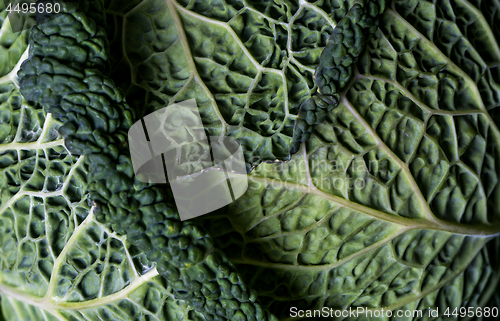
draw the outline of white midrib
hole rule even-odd
[[[414,191],[427,218],[432,221],[436,222],[436,219],[432,212],[429,205],[425,199],[409,168],[408,164],[402,161],[382,140],[373,129],[359,113],[346,98],[347,97],[343,96],[341,98],[342,103],[348,108],[351,113],[360,123],[363,127],[374,139],[379,147],[395,162],[396,162],[405,175],[409,181],[413,190]]]
[[[262,183],[273,186],[278,186],[286,188],[299,190],[307,194],[316,195],[345,207],[373,217],[379,219],[411,229],[425,229],[438,230],[451,233],[458,234],[482,237],[488,237],[495,236],[500,234],[500,226],[493,226],[481,224],[475,225],[468,225],[437,220],[434,222],[424,219],[418,218],[409,218],[380,211],[349,200],[341,197],[326,193],[322,191],[313,185],[306,185],[253,175],[248,177],[248,179],[257,183]]]
[[[186,55],[186,59],[188,63],[189,67],[191,71],[191,75],[188,80],[194,79],[201,88],[205,93],[215,107],[217,104],[215,98],[203,81],[200,76],[198,72],[193,58],[191,54],[190,46],[187,39],[178,11],[178,7],[177,3],[172,0],[164,0],[166,3],[174,20],[181,44]],[[216,113],[218,118],[222,125],[222,133],[226,133],[227,124],[224,119],[218,108],[214,108],[214,112]],[[185,85],[189,84],[189,81],[185,83]]]
[[[288,89],[286,85],[287,81],[285,74],[285,67],[281,70],[262,66],[252,55],[232,28],[227,23],[212,19],[191,11],[180,5],[174,0],[164,0],[168,6],[175,23],[179,36],[179,40],[181,43],[186,56],[191,75],[183,88],[173,97],[177,97],[183,91],[185,86],[193,79],[201,88],[210,100],[214,107],[214,111],[222,125],[222,133],[226,132],[228,125],[217,106],[217,103],[213,94],[206,86],[198,72],[195,63],[180,17],[180,13],[187,15],[211,25],[215,25],[222,28],[231,35],[238,47],[257,70],[257,74],[250,87],[248,93],[253,89],[253,85],[257,82],[261,74],[265,72],[279,75],[283,81],[284,99],[284,105],[288,107]],[[274,23],[285,24],[290,32],[291,25],[304,8],[308,8],[320,14],[333,28],[336,24],[330,19],[326,13],[312,5],[307,3],[306,1],[302,1],[300,7],[288,23],[276,22]],[[288,44],[289,61],[294,61],[299,66],[303,66],[295,58],[291,50],[289,37]],[[294,118],[297,116],[289,114],[289,109],[285,107],[285,118]],[[244,10],[249,10],[255,13],[261,14],[245,4]],[[310,72],[314,73],[313,69],[304,66],[302,67]],[[282,123],[279,133],[285,125],[285,122]],[[302,79],[303,74],[297,73]]]
[[[50,192],[44,191],[37,192],[24,190],[25,185],[29,183],[29,179],[20,187],[19,191],[6,202],[0,206],[0,213],[2,213],[20,199],[25,196],[35,196],[44,198],[58,196],[63,196],[68,187],[75,170],[83,161],[84,157],[82,155],[71,168],[62,186],[58,190]],[[61,139],[54,141],[42,143],[52,122],[52,117],[49,112],[46,116],[44,126],[38,140],[31,143],[19,143],[15,142],[7,144],[0,145],[0,151],[13,150],[32,150],[43,149],[60,146],[64,146],[64,141]],[[13,141],[19,140],[20,130],[20,126]]]
[[[57,283],[57,274],[65,263],[67,253],[72,247],[82,232],[88,226],[94,222],[93,208],[92,208],[84,221],[76,227],[70,238],[60,254],[55,260],[51,276],[46,295],[42,298],[24,293],[18,289],[0,283],[0,296],[5,296],[39,308],[45,311],[61,321],[67,320],[56,311],[61,309],[74,310],[81,310],[89,308],[101,306],[121,300],[127,299],[130,294],[140,286],[148,282],[159,275],[156,268],[149,271],[141,276],[137,276],[129,285],[116,293],[95,299],[82,302],[67,302],[60,298],[53,296]],[[43,142],[50,126],[53,122],[50,112],[46,117],[42,131],[38,140],[33,142],[25,143],[18,143],[20,132],[18,129],[13,142],[8,144],[0,145],[0,151],[14,150],[18,151],[25,150],[44,150],[55,147],[64,146],[64,139],[60,139],[48,142]],[[69,172],[65,181],[60,189],[54,192],[43,192],[24,191],[22,187],[11,199],[0,207],[0,212],[13,205],[16,201],[25,196],[36,196],[40,197],[63,196],[74,173],[76,168],[83,162],[84,157],[79,157]],[[8,74],[0,78],[0,84],[11,82],[18,88],[17,74],[23,61],[28,58],[29,48],[27,48],[21,58],[12,71]]]
[[[155,277],[159,275],[155,268],[135,279],[127,286],[121,290],[113,294],[105,296],[106,297],[80,302],[73,302],[61,301],[56,297],[41,298],[20,292],[16,289],[0,283],[0,295],[6,295],[15,299],[48,311],[65,309],[72,310],[80,310],[102,306],[121,300],[126,299],[135,290],[142,285],[150,281]]]
[[[57,275],[62,267],[66,262],[68,252],[73,246],[81,234],[90,224],[95,223],[93,212],[96,209],[93,207],[85,219],[73,232],[70,238],[57,258],[54,262],[51,276],[46,295],[42,298],[23,293],[17,289],[0,283],[0,295],[5,295],[28,304],[38,307],[54,315],[54,311],[62,309],[77,310],[81,310],[89,308],[101,306],[127,298],[132,292],[140,286],[148,282],[155,277],[159,275],[158,271],[154,268],[141,276],[136,277],[130,284],[121,290],[113,294],[91,300],[80,302],[67,302],[60,298],[54,296],[54,292],[57,286]]]
[[[380,248],[393,240],[398,236],[401,235],[409,230],[409,228],[400,228],[394,231],[391,235],[387,236],[383,239],[368,246],[367,246],[360,250],[343,258],[328,264],[307,265],[303,265],[295,264],[293,265],[285,263],[278,263],[259,261],[252,260],[243,258],[239,259],[232,259],[232,262],[238,264],[244,264],[267,268],[280,269],[291,271],[328,271],[365,254],[375,249]]]
[[[58,302],[57,298],[52,297],[54,285],[50,289],[45,298],[39,299],[21,294],[17,292],[13,289],[0,284],[0,293],[5,294],[48,311],[55,309],[73,309],[78,310],[100,306],[123,299],[126,299],[128,295],[138,287],[158,275],[158,273],[155,269],[137,278],[128,286],[120,291],[106,297],[82,302]],[[341,199],[347,202],[345,206],[361,211],[369,209],[376,212],[366,213],[373,216],[379,215],[379,218],[389,221],[393,219],[394,215],[385,213],[371,209],[350,201],[330,195],[331,199],[325,196],[326,193],[320,191],[314,187],[303,186],[307,189],[307,193],[318,195],[339,203]],[[35,149],[52,147],[58,145],[62,145],[62,140],[53,142],[41,144],[37,142],[24,144],[11,145],[9,149]],[[395,216],[404,220],[396,219],[395,223],[404,226],[403,231],[416,228],[430,228],[424,224],[421,227],[417,224],[410,224],[409,221],[418,222],[415,220]],[[54,271],[58,271],[60,266],[64,261],[58,259],[64,257],[72,242],[73,236],[78,235],[77,229],[74,233],[56,261],[54,265]],[[84,222],[78,226],[79,231],[91,223],[93,218],[91,212]],[[305,191],[304,189],[297,186],[288,185],[291,188],[297,188]],[[443,230],[441,224],[434,229]],[[56,280],[53,276],[50,283]],[[456,229],[451,233],[459,233]],[[0,78],[0,83],[2,83],[2,79],[7,76]],[[482,234],[467,234],[470,235],[484,235]],[[2,150],[2,146],[0,146],[0,151]],[[267,182],[265,177],[263,181]],[[254,180],[254,177],[249,178]]]
[[[17,79],[17,74],[20,68],[22,63],[28,58],[29,54],[29,46],[28,46],[15,66],[9,73],[1,77],[0,78],[0,84],[3,84],[11,82],[19,89],[19,85]],[[9,23],[4,23],[1,30],[5,29],[3,27],[9,25]],[[3,32],[1,31],[0,31],[1,34]]]
[[[64,140],[62,139],[61,139],[49,142],[41,143],[37,141],[36,142],[24,143],[18,143],[18,142],[7,144],[1,144],[0,147],[0,152],[4,151],[13,150],[28,150],[45,149],[54,147],[59,146],[63,146],[64,142]]]
[[[92,207],[90,211],[84,221],[80,225],[76,227],[63,249],[58,256],[54,261],[54,263],[47,292],[44,298],[46,300],[50,300],[52,297],[54,292],[57,285],[57,275],[67,259],[66,255],[78,239],[83,231],[93,222],[94,218],[94,213],[95,207]]]

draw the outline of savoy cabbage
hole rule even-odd
[[[497,1],[441,0],[386,1],[281,0],[269,1],[84,0],[63,2],[69,14],[47,21],[40,15],[35,28],[13,34],[3,2],[0,23],[0,290],[2,316],[7,320],[292,320],[291,308],[340,310],[361,307],[376,310],[423,310],[423,317],[400,318],[405,320],[450,319],[489,319],[487,315],[463,317],[443,314],[447,308],[500,307],[500,193],[499,176],[500,34],[500,5]],[[211,135],[232,135],[242,143],[250,172],[248,192],[228,207],[188,222],[180,223],[167,186],[135,182],[126,145],[126,131],[134,121],[173,102],[196,98],[204,124]],[[344,320],[390,320],[361,316]],[[430,308],[441,313],[436,319],[428,315]]]

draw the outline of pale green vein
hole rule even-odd
[[[136,268],[132,258],[128,249],[127,239],[125,235],[120,235],[116,234],[116,232],[110,230],[109,227],[102,223],[97,221],[95,221],[96,226],[97,225],[111,237],[112,237],[118,240],[122,243],[127,259],[128,263],[128,268],[132,273],[135,277],[139,277],[140,275]]]
[[[282,79],[284,86],[282,87],[285,92],[284,95],[284,105],[288,107],[288,96],[286,82],[287,82],[284,71],[282,70],[267,68],[258,63],[248,50],[241,40],[230,26],[226,23],[221,22],[198,14],[186,9],[173,0],[167,0],[168,4],[173,3],[180,12],[193,17],[201,21],[221,27],[228,32],[241,50],[259,72],[266,72],[278,74]],[[196,77],[199,83],[205,90],[208,96],[213,98],[213,94],[209,90],[204,83],[198,73],[192,57],[190,55],[190,59],[193,60],[193,65],[191,65],[193,72],[196,72]],[[223,126],[223,132],[225,132],[227,125],[218,107],[214,109]],[[289,110],[285,107],[285,120],[289,115]],[[183,29],[178,31],[180,32],[183,39],[185,38],[184,31]],[[214,107],[218,106],[215,100],[212,100]],[[285,122],[283,122],[278,132],[285,126]],[[190,47],[186,40],[186,48]],[[189,49],[184,50],[188,51]],[[175,15],[177,15],[176,11]]]
[[[387,8],[385,12],[391,15],[409,30],[413,33],[424,43],[430,48],[432,49],[434,54],[438,56],[446,62],[449,68],[461,76],[468,85],[471,90],[472,90],[481,110],[482,110],[486,113],[485,115],[491,123],[495,123],[494,122],[491,117],[488,113],[478,89],[477,85],[467,73],[456,65],[450,58],[440,51],[438,47],[421,33],[412,25],[407,21],[397,12],[391,9]],[[495,126],[493,126],[492,129],[498,140],[500,140],[500,130]]]
[[[489,25],[481,11],[473,5],[467,0],[455,0],[459,2],[460,2],[470,10],[472,11],[474,15],[478,20],[481,25],[484,29],[483,29],[494,49],[494,53],[497,59],[500,61],[500,48],[492,31]],[[473,46],[470,47],[473,48]]]
[[[488,283],[489,285],[487,290],[486,290],[482,293],[482,297],[479,303],[479,306],[485,307],[493,296],[498,290],[500,287],[500,272],[498,271],[492,271],[492,274],[490,279]],[[471,318],[467,319],[471,321]]]
[[[58,146],[63,146],[64,144],[64,140],[62,139],[44,143],[40,143],[39,141],[34,142],[26,143],[13,142],[8,144],[1,144],[0,147],[0,152],[4,151],[15,150],[19,151],[20,150],[32,150],[43,149],[52,148]]]
[[[468,257],[471,259],[464,263],[464,266],[440,281],[435,284],[431,286],[426,290],[417,292],[413,295],[409,295],[404,298],[399,300],[394,305],[385,306],[378,308],[368,308],[365,310],[372,311],[381,311],[382,308],[386,311],[389,310],[393,311],[401,308],[413,302],[415,302],[425,297],[438,290],[448,283],[452,281],[456,278],[463,274],[465,270],[476,257],[482,249],[487,240],[485,239],[482,243],[478,245],[474,252]],[[333,309],[335,311],[339,309]],[[352,307],[355,309],[357,307]]]
[[[3,84],[11,82],[18,88],[19,88],[19,86],[17,80],[17,73],[19,70],[21,66],[22,62],[23,62],[28,58],[29,52],[29,46],[24,52],[15,66],[9,73],[1,77],[0,78],[0,84]],[[8,25],[8,23],[6,23],[2,26],[2,30],[4,26]]]
[[[53,123],[52,115],[49,112],[46,116],[42,130],[42,131],[39,137],[36,141],[23,143],[19,142],[22,131],[24,127],[22,125],[17,128],[16,134],[12,142],[5,144],[0,144],[0,152],[4,151],[17,150],[31,150],[52,148],[58,146],[64,147],[64,139],[55,140],[55,141],[44,142],[47,134],[49,130]],[[23,106],[22,104],[20,119],[24,122],[25,113],[25,109],[32,108],[24,104],[25,100],[23,98]]]
[[[439,230],[451,233],[485,237],[492,236],[500,234],[500,224],[493,225],[477,224],[462,224],[455,222],[448,222],[437,219],[433,222],[425,219],[415,218],[408,218],[383,212],[340,197],[326,193],[314,187],[288,182],[270,178],[254,176],[249,176],[249,180],[275,186],[292,189],[296,189],[306,193],[317,195],[325,199],[336,203],[340,205],[370,216],[411,229],[424,229]]]
[[[196,82],[203,90],[212,103],[214,107],[218,105],[213,95],[202,80],[198,72],[193,58],[191,52],[189,43],[188,43],[186,35],[184,31],[182,23],[179,16],[178,10],[184,9],[183,7],[178,5],[174,0],[165,0],[168,6],[179,34],[179,37],[186,56],[189,67],[195,78]],[[223,117],[218,108],[214,108],[214,111],[219,119],[222,125],[222,133],[226,132],[227,125]]]
[[[467,268],[470,264],[477,256],[483,248],[488,239],[483,239],[483,241],[478,244],[476,249],[471,253],[467,262],[463,262],[463,267],[459,269],[454,273],[450,273],[450,275],[440,281],[429,287],[424,291],[419,291],[416,295],[412,296],[408,296],[407,298],[400,300],[396,303],[390,306],[384,307],[384,309],[395,310],[404,306],[407,304],[425,297],[435,291],[441,288],[446,284],[454,280],[455,278],[460,276]],[[369,309],[374,311],[378,309]]]
[[[408,230],[408,228],[401,228],[395,231],[392,235],[388,236],[382,240],[365,247],[358,251],[334,262],[329,264],[307,265],[293,265],[289,264],[259,261],[243,258],[232,259],[233,263],[240,264],[247,264],[266,268],[279,269],[298,271],[327,271],[341,265],[365,254],[371,251],[379,248],[391,241],[398,236],[402,234]]]
[[[4,22],[0,29],[0,38],[2,38],[8,31],[8,29],[12,29],[10,27],[10,20],[6,17]]]
[[[191,11],[178,4],[175,0],[166,0],[169,5],[172,4],[179,11],[187,15],[204,22],[208,24],[216,25],[222,28],[228,32],[247,58],[251,61],[255,68],[262,71],[283,75],[283,72],[280,70],[271,68],[263,67],[253,56],[248,50],[246,46],[242,43],[241,39],[237,36],[233,29],[227,24],[201,15]],[[187,49],[189,46],[187,43],[187,38],[185,37],[181,22],[179,22],[179,28],[180,28],[179,32],[183,32],[182,37],[186,43]],[[191,67],[196,70],[194,63]],[[171,9],[174,10],[174,8]]]
[[[253,8],[249,5],[248,5],[247,1],[244,0],[242,1],[244,5],[242,9],[237,13],[237,15],[242,13],[246,11],[249,11],[256,15],[264,18],[270,21],[275,24],[282,25],[286,25],[286,22],[279,21],[271,17],[267,16],[263,13]]]
[[[294,63],[305,70],[309,71],[310,73],[314,75],[315,71],[315,69],[307,67],[303,65],[299,62],[297,60],[294,56],[294,54],[292,50],[292,36],[293,32],[292,28],[293,24],[297,18],[302,12],[305,6],[302,2],[301,5],[297,11],[292,17],[287,25],[288,35],[287,42],[288,60]],[[298,72],[299,77],[305,80],[303,76],[299,73]]]
[[[399,158],[382,140],[375,132],[374,130],[344,96],[341,99],[342,103],[347,107],[352,114],[361,124],[370,135],[374,138],[378,145],[393,161],[397,163],[409,181],[413,191],[414,191],[424,211],[427,218],[432,221],[436,223],[436,218],[432,212],[429,205],[425,199],[410,170],[408,165]]]
[[[115,293],[102,298],[79,302],[73,302],[61,301],[54,297],[41,298],[21,292],[17,289],[1,284],[0,285],[0,294],[8,296],[26,303],[40,308],[47,311],[54,310],[60,310],[64,309],[73,310],[81,310],[103,306],[120,300],[127,299],[130,294],[142,285],[150,281],[154,278],[159,275],[156,269],[154,269],[135,279],[126,287]]]
[[[454,110],[452,111],[440,109],[433,109],[427,106],[414,96],[407,88],[403,86],[398,82],[390,79],[377,76],[359,74],[359,79],[364,79],[375,80],[383,82],[388,83],[394,86],[402,93],[423,110],[427,112],[431,115],[444,115],[457,116],[475,114],[488,114],[483,110],[478,109],[476,110]]]
[[[310,231],[314,229],[323,224],[326,220],[332,216],[337,209],[334,208],[323,216],[322,218],[303,229],[299,229],[287,232],[283,232],[271,235],[261,237],[257,237],[248,241],[247,243],[261,243],[266,242],[270,240],[288,236],[297,235],[306,235]],[[287,210],[282,212],[289,211]]]
[[[53,310],[46,310],[45,309],[46,313],[48,313],[53,316],[57,319],[61,321],[67,321],[68,319],[63,316],[60,312]]]
[[[19,317],[24,315],[25,316],[26,314],[19,310],[20,305],[24,306],[26,303],[21,300],[18,300],[14,298],[7,296],[3,298],[2,299],[2,300],[6,300],[10,305],[13,310],[16,314]],[[44,320],[48,320],[47,315],[47,314],[51,315],[55,318],[60,321],[67,321],[67,319],[63,317],[60,313],[54,310],[50,309],[41,309],[42,315]],[[25,320],[16,320],[19,321],[27,321]],[[10,316],[10,318],[12,318],[15,316]],[[13,319],[9,319],[9,321],[13,320]]]
[[[16,201],[20,200],[23,196],[36,197],[40,197],[45,199],[49,197],[64,196],[64,193],[68,187],[73,174],[74,174],[75,170],[83,161],[83,155],[77,161],[68,174],[66,180],[63,185],[59,190],[52,192],[42,191],[38,192],[32,191],[27,191],[23,190],[24,186],[30,181],[28,181],[23,185],[22,185],[18,192],[13,196],[6,202],[0,206],[0,213],[6,212],[4,211],[13,205]]]
[[[280,215],[289,211],[298,206],[303,199],[305,198],[306,194],[302,194],[301,196],[297,198],[294,202],[288,205],[276,212],[270,215],[266,215],[262,217],[262,218],[251,225],[244,233],[246,233],[254,228],[263,222],[271,218],[276,217]],[[243,232],[237,229],[241,234]]]
[[[336,27],[336,23],[322,10],[310,3],[305,0],[299,0],[300,5],[303,7],[308,8],[318,13],[334,28]]]
[[[285,114],[284,118],[286,119],[289,115],[288,102],[287,81],[285,76],[285,72],[281,70],[263,67],[253,56],[242,42],[233,29],[226,23],[215,20],[201,15],[186,9],[173,0],[166,0],[172,8],[171,2],[178,11],[209,24],[216,25],[227,31],[243,53],[251,62],[256,69],[261,72],[266,72],[278,74],[282,78],[283,84],[282,88],[286,92],[282,95],[284,96]],[[193,61],[193,65],[189,66],[196,72],[200,84],[206,91],[209,96],[213,97],[212,93],[208,89],[201,79],[198,73],[192,57],[189,58]],[[227,125],[219,109],[215,108],[214,109],[223,125],[223,132],[226,132]],[[183,39],[185,38],[184,31],[183,29],[178,31],[180,32]],[[285,122],[283,122],[278,132],[285,126]],[[189,45],[186,40],[185,48],[189,48]],[[212,104],[216,107],[217,105],[215,99]],[[178,19],[178,14],[175,12],[176,19]],[[180,24],[178,28],[182,28]],[[174,11],[174,8],[170,9]]]
[[[126,41],[125,41],[127,37],[126,30],[127,17],[132,13],[137,10],[143,5],[148,2],[146,1],[148,0],[144,0],[139,3],[126,14],[125,15],[121,14],[115,14],[120,16],[124,16],[123,23],[123,24],[121,32],[121,44],[123,55],[123,57],[129,66],[130,68],[131,74],[131,78],[132,80],[136,79],[136,71],[133,67],[133,65],[130,59],[127,54],[127,51],[125,45],[126,45]],[[107,12],[108,14],[112,12]]]
[[[90,211],[84,221],[78,226],[74,230],[69,239],[66,243],[63,249],[59,255],[54,261],[52,272],[46,295],[45,296],[45,300],[50,300],[53,296],[55,290],[57,286],[57,275],[62,267],[66,264],[67,254],[71,250],[73,245],[76,243],[83,232],[93,221],[94,217],[93,213],[96,207],[92,207]]]
[[[377,77],[370,75],[359,75],[359,79],[371,79],[384,82],[391,84],[397,88],[401,92],[421,108],[429,113],[429,117],[433,115],[455,116],[476,115],[482,115],[487,118],[489,123],[491,127],[496,127],[490,118],[488,113],[482,110],[465,110],[457,111],[435,110],[428,107],[419,100],[413,96],[414,95],[410,92],[398,82],[381,77]],[[477,175],[467,166],[461,161],[458,163],[461,165],[475,177],[478,182],[480,186],[481,194],[486,197],[481,181]],[[457,159],[459,159],[457,135],[454,135],[455,143],[455,150]],[[436,145],[440,146],[434,138],[430,137],[426,134],[424,134],[425,137],[433,141]],[[455,123],[456,122],[452,121],[453,128],[455,128]],[[433,197],[429,198],[429,202]]]
[[[474,93],[476,97],[479,104],[480,109],[486,111],[485,107],[480,94],[475,83],[465,71],[460,68],[448,57],[431,41],[427,38],[421,33],[411,24],[406,20],[397,12],[389,8],[384,11],[398,21],[419,38],[419,40],[432,49],[434,54],[439,57],[446,62],[449,68],[458,74],[466,81],[470,88]]]

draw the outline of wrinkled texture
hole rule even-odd
[[[64,139],[64,144],[73,155],[83,155],[85,164],[89,169],[87,177],[89,197],[96,213],[96,219],[120,235],[126,235],[129,242],[145,255],[149,263],[155,263],[159,273],[168,281],[177,299],[184,299],[208,320],[242,319],[271,320],[275,318],[257,304],[255,293],[244,284],[231,263],[222,252],[215,250],[210,236],[191,222],[181,222],[168,193],[153,185],[142,183],[135,179],[126,137],[126,133],[134,120],[134,112],[125,101],[120,90],[105,74],[109,51],[104,25],[104,16],[96,14],[102,11],[102,3],[98,1],[66,1],[61,4],[61,13],[49,20],[43,15],[37,15],[37,24],[31,32],[30,39],[29,59],[22,64],[18,74],[21,92],[27,100],[39,103],[49,113],[62,124],[57,130]]]
[[[289,163],[261,164],[251,173],[249,191],[227,209],[199,219],[214,236],[216,247],[222,249],[237,266],[241,280],[257,291],[262,302],[281,319],[287,319],[290,306],[340,309],[360,306],[397,309],[499,306],[499,212],[498,161],[499,51],[499,5],[492,1],[436,1],[391,1],[368,45],[353,69],[353,79],[340,94],[338,107],[329,111],[323,122],[314,126],[309,139]],[[118,319],[149,318],[161,320],[198,318],[182,300],[176,300],[162,279],[149,274],[147,259],[134,247],[88,215],[90,208],[84,203],[80,219],[75,211],[43,206],[40,213],[66,213],[71,223],[49,225],[41,237],[44,221],[31,214],[30,235],[13,244],[9,236],[2,241],[2,273],[9,273],[0,279],[3,313],[13,319],[70,319],[70,315],[95,320],[112,316]],[[180,41],[165,41],[169,34],[179,40],[177,32],[166,31],[172,18],[168,6],[153,6],[164,2],[150,0],[141,3],[111,3],[108,8],[108,30],[113,56],[112,77],[125,92],[132,105],[142,106],[138,116],[164,106],[179,91],[179,100],[194,97],[206,102],[205,122],[217,118],[217,110],[223,110],[218,90],[196,77],[205,71],[201,63],[182,69],[190,74],[179,82],[167,71],[178,72],[170,59],[196,56],[195,38],[185,38],[194,45],[178,55],[162,46],[171,42],[174,49]],[[13,82],[15,72],[3,78],[21,59],[26,39],[7,34],[0,50],[9,52],[9,62],[0,81],[7,89],[1,97],[4,110],[0,132],[8,154],[17,152],[12,142],[19,117],[10,114],[23,101]],[[72,239],[79,247],[56,244],[64,260],[77,271],[67,277],[66,270],[44,268],[71,285],[61,305],[48,305],[60,297],[48,294],[43,285],[54,280],[43,269],[45,263],[29,259],[34,247],[42,249],[37,260],[51,262],[45,255],[49,240]],[[300,2],[301,13],[332,20],[323,32],[330,34],[335,23],[342,19],[353,4],[317,1],[313,4]],[[13,233],[12,222],[19,224],[19,231],[27,233],[21,218],[32,198],[50,199],[54,194],[29,191],[24,204],[0,205],[1,223],[8,227],[1,234]],[[118,285],[136,281],[137,292],[118,287],[115,296],[105,295],[115,290],[103,290],[96,302],[94,283],[105,289],[102,268],[121,272],[134,269],[127,264],[135,262],[137,272]],[[281,10],[297,13],[293,2],[261,3],[251,1],[241,13],[275,23]],[[301,41],[302,47],[293,54],[314,58],[307,73],[309,95],[318,89],[311,81],[327,36],[322,42]],[[44,127],[46,115],[41,108],[24,102],[25,114],[37,115],[38,120],[26,121],[19,137],[29,137]],[[187,11],[176,4],[180,16],[207,20],[214,12],[193,1]],[[70,156],[64,165],[53,165],[85,174],[89,169]],[[6,193],[2,188],[2,203],[16,195],[19,184],[14,183]],[[58,136],[52,138],[64,160],[68,154]],[[36,174],[28,165],[26,177],[38,182],[46,173]],[[70,299],[87,308],[77,312],[66,304]],[[309,22],[291,30],[307,31],[316,24]],[[63,183],[68,175],[63,169],[56,177]],[[28,280],[26,285],[7,286],[19,279]],[[252,41],[239,44],[250,52]],[[94,225],[105,232],[99,233],[86,229]],[[85,216],[91,224],[78,229]],[[350,188],[361,181],[365,186],[361,189]],[[12,174],[5,170],[5,180],[12,181]],[[263,23],[258,31],[274,29]],[[84,179],[77,192],[85,194]],[[40,153],[33,145],[31,157]],[[155,278],[139,279],[142,273]],[[117,246],[107,246],[118,238]],[[124,261],[116,260],[123,251]],[[10,45],[17,40],[23,45]]]
[[[169,1],[147,0],[142,2],[133,1],[124,7],[120,1],[110,1],[108,21],[115,21],[117,26],[111,25],[109,35],[114,34],[112,45],[113,57],[124,57],[115,70],[112,78],[116,79],[134,105],[146,105],[138,112],[143,115],[164,107],[170,103],[195,98],[205,127],[211,136],[225,135],[237,138],[242,145],[248,170],[264,161],[288,160],[305,136],[296,134],[298,128],[309,127],[307,123],[297,124],[300,109],[318,90],[313,77],[320,57],[337,22],[341,20],[353,5],[354,1],[318,1],[314,2],[282,1]],[[132,81],[119,81],[130,77],[122,77],[125,70],[130,70]],[[321,105],[321,110],[331,108]]]
[[[377,30],[380,14],[385,10],[385,0],[378,1],[367,1],[354,4],[346,15],[338,24],[329,38],[326,46],[321,55],[315,74],[315,79],[320,95],[314,95],[302,104],[297,118],[290,150],[292,154],[296,153],[302,143],[308,140],[315,126],[325,120],[327,113],[331,111],[338,106],[341,92],[353,78],[353,68],[371,36]]]
[[[4,28],[0,40],[0,57],[9,61],[3,61],[0,76],[0,164],[1,168],[0,181],[1,190],[0,205],[0,287],[2,320],[24,321],[31,320],[99,320],[106,317],[127,320],[140,316],[148,316],[161,320],[205,320],[202,316],[194,312],[185,302],[176,300],[170,289],[137,248],[96,220],[93,212],[87,204],[87,169],[83,156],[71,155],[65,147],[63,139],[56,131],[62,124],[50,116],[39,106],[28,102],[23,98],[15,81],[20,64],[27,56],[28,31],[15,35]],[[0,15],[4,27],[6,13],[2,11]]]
[[[223,249],[269,309],[281,319],[288,319],[291,306],[307,309],[327,307],[335,309],[366,307],[377,309],[421,309],[427,317],[414,319],[428,320],[428,310],[467,307],[497,307],[499,302],[500,259],[500,215],[499,166],[500,140],[498,112],[500,93],[498,66],[500,59],[498,24],[498,4],[484,0],[475,7],[469,2],[394,1],[389,4],[372,39],[353,72],[355,77],[340,98],[340,105],[327,115],[326,121],[314,127],[310,139],[288,163],[259,165],[251,175],[248,193],[224,211],[199,219],[213,234],[217,246]],[[484,315],[473,320],[489,320]]]

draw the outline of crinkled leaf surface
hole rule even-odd
[[[464,1],[392,1],[357,70],[355,78],[342,95],[342,103],[315,131],[311,139],[289,163],[261,164],[251,173],[249,191],[226,210],[200,219],[246,276],[247,283],[259,292],[262,302],[283,319],[289,317],[289,308],[355,307],[416,309],[499,305],[499,160],[498,107],[500,97],[498,3]],[[108,4],[109,27],[117,60],[114,77],[127,92],[127,98],[146,114],[171,102],[196,98],[211,134],[230,134],[243,141],[249,160],[285,159],[298,106],[316,90],[312,75],[327,37],[350,3],[291,1],[264,2],[147,0],[122,2],[112,1]],[[2,311],[7,320],[128,320],[142,316],[154,320],[199,319],[182,301],[175,301],[153,268],[143,265],[141,255],[120,238],[96,222],[85,198],[85,171],[81,159],[70,155],[54,130],[59,125],[35,106],[27,106],[12,80],[25,49],[26,37],[10,34],[4,24],[1,30],[0,157],[2,188],[0,208],[1,260],[0,284]]]
[[[375,309],[415,309],[469,307],[498,306],[500,270],[500,189],[498,180],[500,172],[500,134],[498,128],[500,40],[498,29],[498,2],[473,3],[465,1],[391,1],[377,30],[357,68],[356,76],[342,96],[342,102],[323,123],[317,126],[312,137],[288,163],[261,164],[251,173],[249,190],[226,211],[201,218],[245,276],[248,284],[258,291],[262,301],[267,303],[271,311],[283,319],[290,318],[290,306],[307,309],[327,307],[337,309],[364,307]]]
[[[300,104],[309,98],[317,90],[313,77],[321,53],[338,19],[344,15],[354,1],[318,1],[314,2],[298,1],[202,1],[146,0],[141,2],[133,0],[124,6],[121,1],[111,1],[108,7],[108,21],[116,21],[110,27],[109,34],[115,34],[114,49],[117,57],[123,57],[122,64],[117,67],[115,79],[132,79],[131,83],[123,83],[129,103],[147,114],[170,103],[195,98],[205,126],[212,136],[225,135],[236,137],[242,145],[247,163],[255,165],[262,161],[287,160],[294,127]],[[132,76],[124,74],[130,69]]]
[[[16,81],[16,74],[22,61],[27,58],[27,45],[28,31],[12,34],[4,9],[0,15],[2,26],[0,30],[0,254],[0,298],[3,317],[7,320],[179,320],[195,320],[204,319],[183,302],[175,299],[155,269],[144,264],[145,260],[127,241],[125,237],[120,237],[97,222],[87,201],[86,169],[83,165],[83,158],[70,155],[56,130],[60,125],[39,106],[28,104],[19,91]]]

